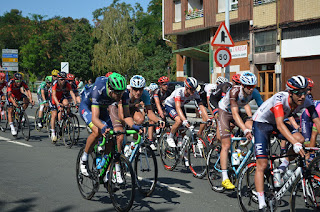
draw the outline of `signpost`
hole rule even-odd
[[[69,73],[69,62],[61,62],[61,72]]]
[[[215,62],[221,67],[225,67],[229,65],[231,61],[231,53],[228,49],[224,47],[221,47],[217,49],[214,55]]]
[[[2,70],[7,71],[18,71],[18,49],[2,49]]]

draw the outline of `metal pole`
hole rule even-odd
[[[230,33],[229,13],[229,9],[230,5],[229,0],[225,0],[225,23],[226,27]],[[229,64],[226,68],[225,66],[225,76],[230,82],[230,69]],[[228,47],[227,47],[228,49],[230,48]]]

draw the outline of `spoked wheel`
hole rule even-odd
[[[169,132],[164,132],[160,139],[160,143],[159,147],[160,157],[165,169],[171,171],[176,167],[179,161],[179,157],[178,153],[177,148],[172,148],[168,145],[167,141],[167,137],[169,134]]]
[[[38,125],[39,121],[39,112],[40,108],[37,108],[35,115],[35,119],[34,124],[35,124],[35,128],[37,131],[41,131],[41,129]]]
[[[89,176],[85,176],[81,173],[80,166],[80,159],[82,156],[84,151],[84,147],[80,149],[77,159],[76,166],[76,175],[78,188],[83,198],[86,199],[90,200],[98,190],[99,188],[99,173],[97,169],[95,167],[95,154],[93,153],[89,154],[88,157],[88,168]]]
[[[222,150],[221,144],[215,144],[210,150],[208,154],[207,161],[207,177],[211,186],[214,191],[219,192],[224,192],[225,190],[225,188],[221,186],[222,182],[222,170],[220,164],[220,156],[221,148]]]
[[[207,140],[202,137],[198,136],[196,136],[194,141],[190,143],[188,150],[189,169],[190,169],[193,174],[194,177],[202,179],[206,174],[206,167],[207,157],[209,149],[209,145]]]
[[[2,112],[1,110],[0,117],[0,129],[3,133],[6,129],[7,127],[7,114],[8,114],[5,108],[4,107]],[[3,115],[2,113],[3,111]]]
[[[113,173],[109,175],[108,186],[108,191],[110,195],[111,200],[114,206],[117,211],[129,211],[132,206],[134,200],[135,192],[135,175],[131,165],[127,158],[122,154],[121,154],[118,160],[116,159],[112,160],[112,162],[110,166],[110,171],[111,169]],[[121,175],[123,182],[119,183],[118,182],[115,170],[116,161],[120,164]]]
[[[291,205],[290,211],[292,212],[299,211],[320,211],[320,172],[312,171],[310,176],[305,182],[306,194],[307,198],[306,196],[307,206],[304,200],[303,191],[302,189],[301,180],[296,181],[294,185],[293,184],[293,188],[290,201]]]
[[[24,112],[22,116],[21,117],[21,121],[20,125],[22,134],[25,140],[28,141],[30,138],[30,125],[28,117],[26,113]]]
[[[150,147],[148,145],[142,144],[136,155],[134,165],[134,170],[136,175],[137,181],[137,185],[138,189],[142,194],[146,196],[150,196],[154,190],[156,186],[158,174],[158,170],[156,157],[154,153]]]
[[[75,137],[75,126],[72,118],[67,118],[64,122],[62,126],[62,138],[64,143],[66,147],[70,148],[74,145]]]
[[[50,133],[51,125],[51,113],[52,112],[48,111],[46,113],[45,119],[47,131]]]
[[[74,125],[74,133],[75,131],[74,138],[75,136],[74,144],[77,144],[79,140],[80,134],[80,125],[78,117],[74,114],[72,114],[71,117],[73,119]]]

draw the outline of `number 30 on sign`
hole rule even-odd
[[[221,47],[217,49],[214,55],[215,62],[216,62],[218,66],[223,67],[225,67],[229,65],[231,61],[231,54],[230,50],[224,47]]]

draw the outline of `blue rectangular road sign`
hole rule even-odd
[[[18,54],[14,54],[7,53],[3,54],[2,53],[2,58],[18,58]]]

